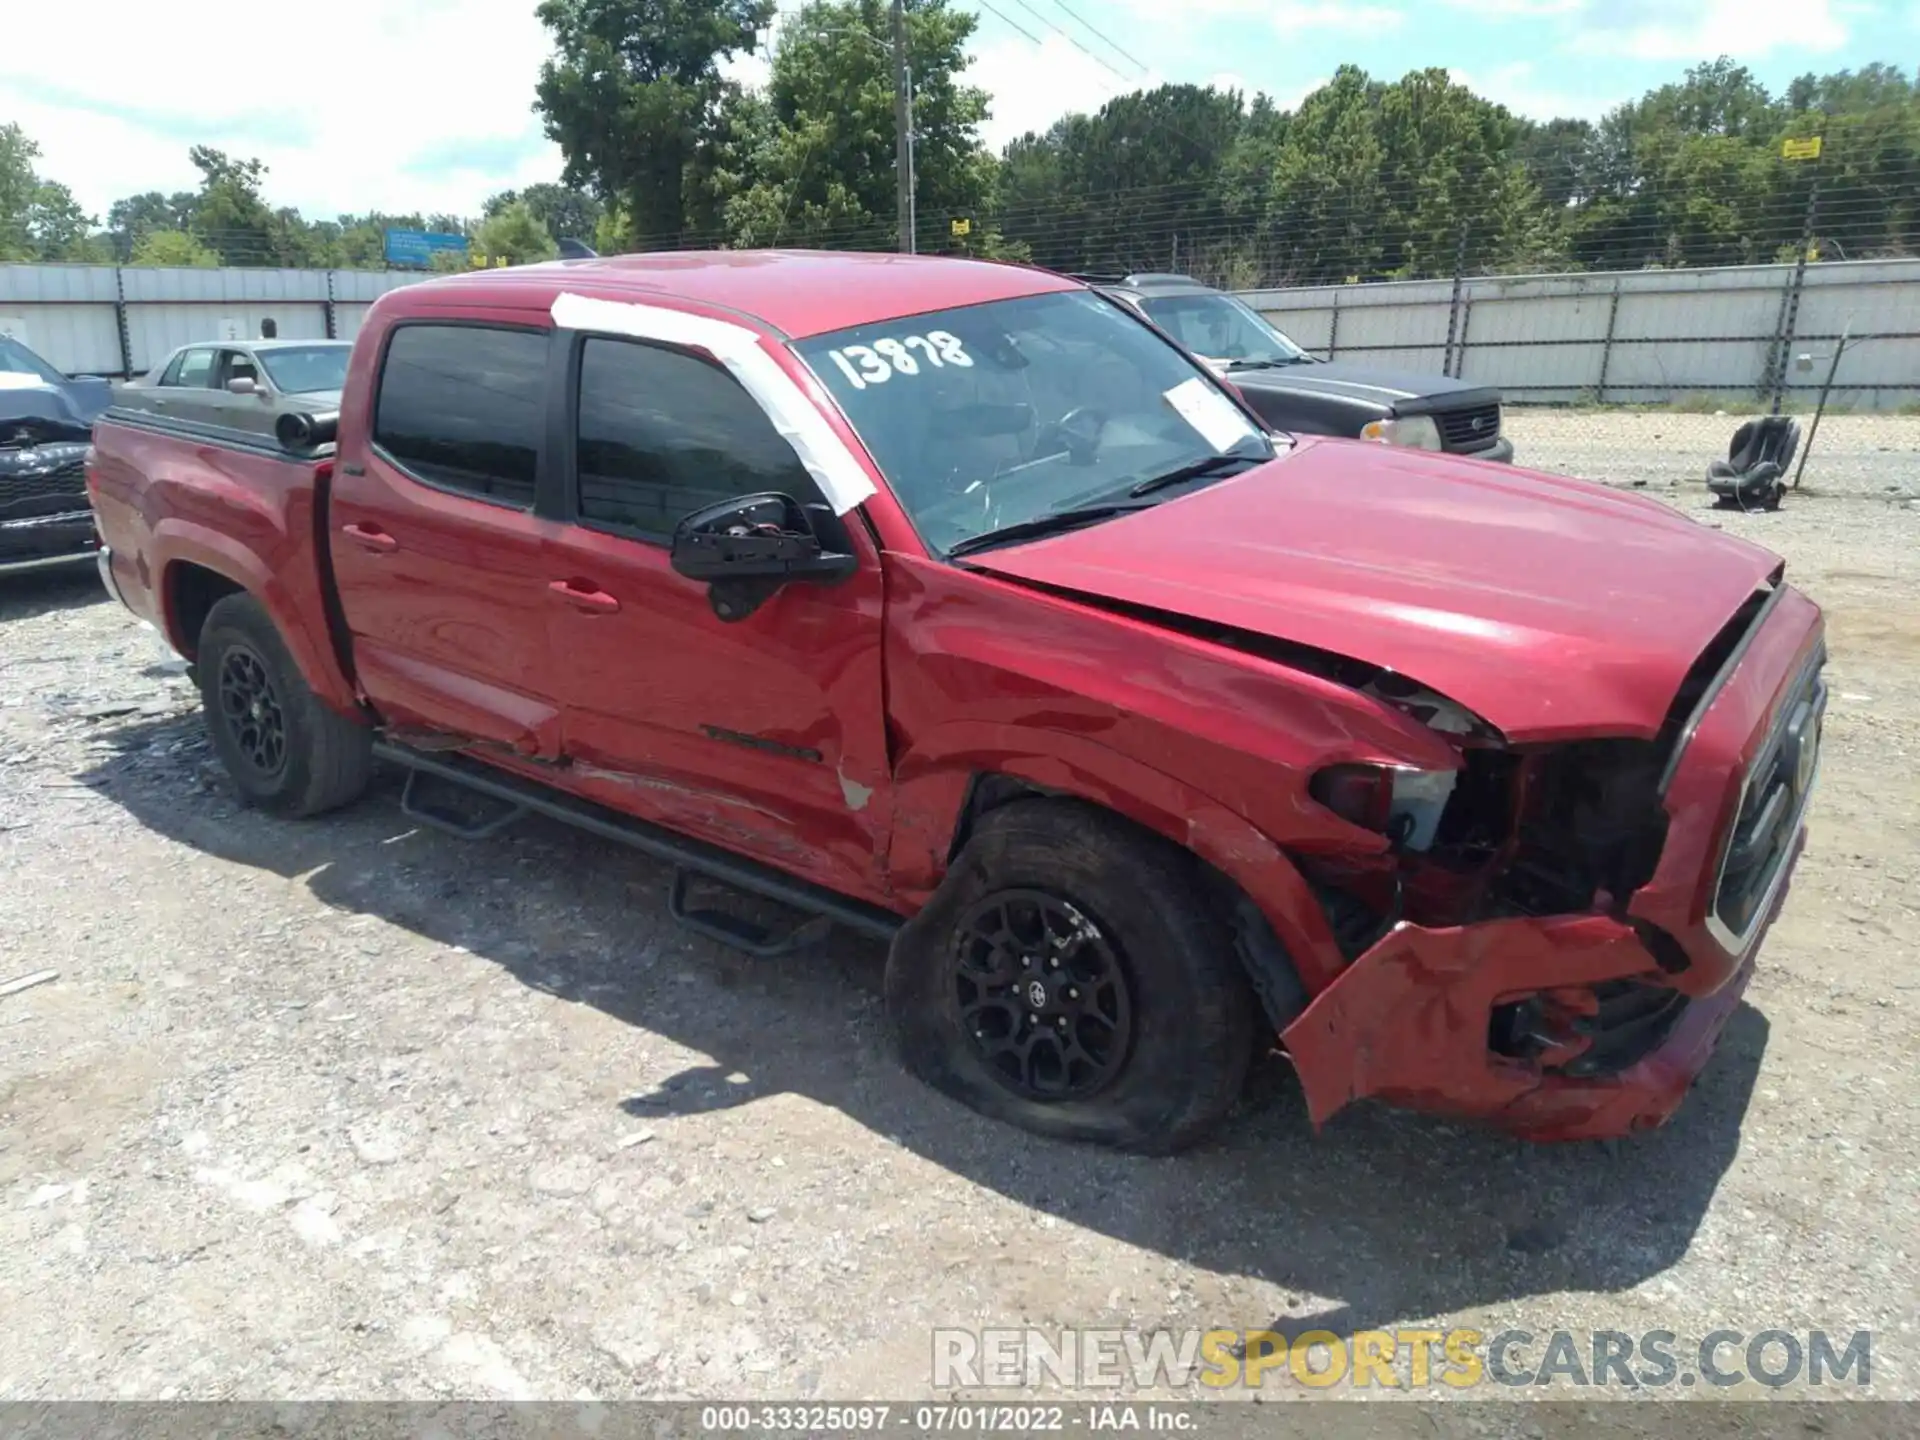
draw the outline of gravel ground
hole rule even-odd
[[[240,808],[210,756],[181,670],[83,574],[0,590],[0,980],[49,966],[59,978],[0,1001],[0,1398],[927,1397],[933,1326],[1348,1329],[1399,1326],[1647,1331],[1873,1330],[1872,1394],[1920,1396],[1915,1196],[1920,1194],[1920,983],[1908,963],[1915,922],[1920,685],[1920,421],[1841,418],[1824,427],[1804,491],[1773,516],[1708,512],[1698,478],[1728,429],[1710,416],[1516,416],[1522,459],[1632,485],[1779,550],[1830,615],[1834,702],[1811,846],[1755,983],[1700,1085],[1670,1127],[1625,1144],[1543,1147],[1364,1105],[1312,1135],[1283,1062],[1270,1061],[1220,1143],[1171,1161],[1128,1158],[1043,1142],[976,1118],[905,1079],[888,1053],[879,1006],[880,949],[844,938],[808,962],[754,962],[681,932],[664,914],[664,869],[542,821],[469,846],[407,824],[391,778],[353,810],[317,823],[282,824]],[[1268,1398],[1353,1393],[1312,1391],[1275,1375]]]

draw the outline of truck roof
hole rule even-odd
[[[547,307],[562,290],[610,299],[678,298],[735,311],[793,340],[873,322],[966,305],[1080,288],[1074,280],[1031,267],[953,257],[796,250],[673,252],[552,262],[450,275],[390,292],[384,301],[407,312],[437,308],[465,297],[490,305]]]

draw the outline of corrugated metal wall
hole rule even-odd
[[[1693,395],[1760,392],[1781,331],[1790,327],[1789,353],[1819,355],[1810,373],[1787,367],[1787,392],[1818,390],[1834,340],[1850,321],[1860,344],[1848,350],[1836,382],[1835,403],[1885,410],[1920,402],[1920,260],[1827,263],[1807,267],[1792,315],[1793,266],[1480,278],[1447,280],[1247,292],[1244,297],[1310,351],[1376,367],[1447,373],[1496,386],[1514,403],[1666,403]],[[331,311],[335,335],[351,339],[377,296],[425,277],[395,272],[229,269],[209,270],[0,265],[0,333],[13,333],[53,364],[72,373],[142,373],[181,343],[257,333],[262,319],[273,318],[282,338],[323,338]]]
[[[1301,345],[1316,354],[1370,366],[1450,373],[1498,387],[1512,403],[1665,404],[1695,395],[1756,394],[1766,388],[1780,335],[1786,336],[1788,406],[1819,391],[1837,338],[1851,324],[1853,338],[1835,378],[1834,404],[1888,410],[1920,403],[1920,260],[1823,263],[1805,267],[1795,305],[1793,265],[1465,279],[1458,287],[1450,280],[1246,292],[1243,297]],[[1816,357],[1809,371],[1792,363],[1802,353]]]
[[[274,319],[280,339],[325,338],[331,309],[335,335],[351,340],[372,301],[387,291],[426,277],[402,272],[136,268],[132,267],[0,265],[0,333],[14,335],[52,364],[66,372],[117,376],[145,371],[182,344],[218,338],[258,336],[262,320]]]

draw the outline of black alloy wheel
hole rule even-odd
[[[264,780],[280,775],[287,762],[286,724],[281,705],[263,660],[248,646],[235,644],[223,655],[217,683],[219,712],[240,757]]]
[[[1115,947],[1101,927],[1070,902],[1042,890],[1012,889],[993,892],[971,908],[956,928],[952,958],[952,977],[960,1022],[990,1073],[1017,1096],[1032,1101],[1056,1103],[1086,1099],[1107,1086],[1125,1065],[1132,1038],[1134,1007],[1128,978]]]

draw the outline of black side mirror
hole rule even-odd
[[[793,582],[833,583],[850,576],[858,566],[841,521],[823,506],[803,506],[787,495],[768,492],[717,503],[684,517],[675,529],[669,560],[677,574],[710,585],[710,600],[718,618],[729,621],[744,620],[784,585]]]

